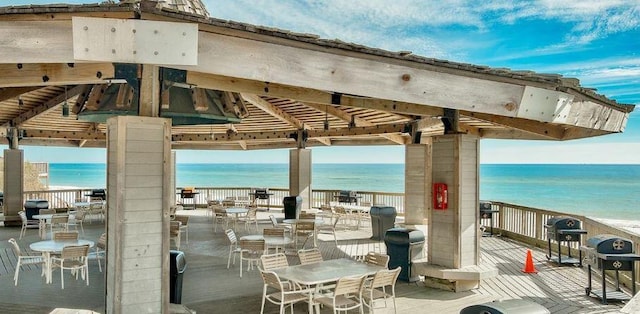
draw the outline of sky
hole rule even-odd
[[[340,40],[393,51],[411,51],[416,55],[486,66],[557,74],[580,79],[581,84],[623,104],[640,104],[640,0],[579,0],[499,1],[453,0],[431,1],[418,0],[370,1],[314,0],[304,1],[282,0],[260,1],[250,0],[204,0],[211,17],[283,29],[295,32],[316,34],[323,38]],[[640,164],[640,114],[635,110],[630,116],[624,133],[563,142],[482,139],[481,144],[480,163],[605,163]],[[400,146],[386,147],[333,147],[313,148],[313,163],[343,162],[348,163],[404,163],[404,148]],[[178,163],[197,162],[288,162],[288,149],[267,151],[177,151]],[[105,149],[83,149],[77,150],[24,146],[26,160],[33,161],[66,162],[105,162]],[[1,5],[45,4],[50,3],[94,3],[98,1],[54,0],[14,0],[3,1]]]

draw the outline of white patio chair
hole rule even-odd
[[[22,224],[19,238],[22,239],[27,229],[40,229],[41,225],[39,220],[28,220],[25,212],[23,211],[19,211],[18,214],[20,217]]]
[[[49,223],[52,239],[55,232],[64,231],[64,232],[68,231],[68,229],[69,215],[67,214],[54,214],[50,220],[50,225]]]
[[[375,252],[368,252],[365,256],[364,258],[364,262],[370,264],[380,266],[387,268],[388,268],[388,264],[390,257],[389,255]]]
[[[84,237],[84,231],[83,222],[85,218],[86,214],[86,211],[82,209],[78,209],[75,214],[73,219],[70,219],[68,223],[68,228],[73,227],[77,232],[78,230],[78,226],[80,227],[80,231]]]
[[[214,222],[213,220],[214,228],[214,232],[217,232],[217,225],[220,224],[224,224],[224,228],[228,228],[228,223],[229,225],[230,218],[222,205],[210,205],[213,207],[214,213]]]
[[[265,240],[264,239],[260,240],[239,240],[240,252],[240,277],[242,278],[243,267],[242,266],[243,260],[246,260],[248,264],[247,267],[247,271],[253,269],[253,264],[258,265],[260,258],[265,252]]]
[[[235,233],[232,229],[228,229],[226,230],[225,231],[226,235],[229,242],[229,253],[228,260],[227,269],[229,269],[231,261],[232,256],[233,254],[233,263],[235,266],[235,256],[236,254],[240,254],[241,250],[238,244],[237,238]]]
[[[64,289],[64,270],[70,270],[72,274],[75,274],[76,281],[78,277],[78,273],[80,273],[82,279],[86,279],[87,286],[89,285],[88,260],[89,245],[83,245],[79,246],[65,246],[62,251],[60,257],[51,257],[51,265],[52,269],[56,268],[60,268],[61,274],[60,276],[61,280],[61,288]]]
[[[174,219],[175,221],[179,221],[181,223],[180,227],[180,231],[185,233],[186,238],[186,242],[188,245],[189,241],[189,231],[188,226],[189,216],[185,215],[175,215]]]
[[[18,284],[19,272],[22,266],[33,265],[42,266],[42,276],[44,276],[46,271],[46,265],[45,260],[42,255],[31,255],[23,254],[19,246],[14,238],[10,238],[8,241],[11,245],[17,260],[15,267],[14,278],[14,285],[17,286]]]
[[[170,238],[170,242],[173,241],[174,245],[174,247],[178,250],[180,249],[181,239],[181,232],[180,228],[181,226],[181,222],[179,221],[170,221],[170,227],[169,232]]]
[[[336,246],[338,245],[337,241],[336,228],[338,223],[340,219],[340,216],[336,215],[330,215],[329,218],[334,220],[329,224],[323,224],[316,226],[316,230],[318,234],[329,234],[333,235],[335,244]]]
[[[261,271],[261,275],[264,283],[261,307],[261,314],[264,313],[265,304],[267,300],[271,303],[280,306],[279,313],[284,314],[286,307],[291,307],[291,313],[293,313],[293,304],[303,301],[311,302],[311,298],[313,290],[311,289],[299,289],[293,290],[284,283],[283,283],[275,272],[269,271]]]
[[[328,306],[333,308],[333,312],[337,314],[337,311],[347,311],[353,309],[359,309],[360,313],[363,313],[363,305],[362,296],[365,278],[365,276],[358,277],[342,277],[337,282],[334,290],[329,294],[316,297],[313,300],[317,313],[320,313],[320,305]]]
[[[99,267],[99,271],[102,272],[101,263],[101,259],[106,258],[107,237],[106,233],[102,233],[96,244],[95,249],[95,255],[98,262]]]
[[[383,299],[385,303],[385,309],[387,306],[387,299],[390,298],[393,300],[394,309],[394,313],[397,313],[396,299],[395,294],[395,284],[401,270],[401,266],[391,270],[379,270],[373,277],[373,279],[365,284],[363,294],[363,299],[364,303],[373,314],[374,306],[373,302],[379,299]]]
[[[245,230],[249,231],[250,230],[250,226],[253,225],[255,226],[255,230],[258,231],[257,211],[257,207],[253,207],[249,208],[245,216],[239,218],[239,220],[245,223]]]

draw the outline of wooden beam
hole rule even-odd
[[[57,63],[15,64],[0,64],[0,87],[27,87],[31,86],[38,87],[42,86],[63,85],[94,84],[103,84],[108,83],[108,79],[114,78],[114,68],[112,64],[108,63],[75,63],[65,64]]]
[[[152,65],[144,65],[142,68],[139,97],[139,116],[157,117],[159,116],[161,92],[160,79],[159,71],[160,67]]]
[[[268,102],[255,94],[241,93],[241,97],[258,108],[264,111],[270,115],[288,124],[297,129],[309,129],[309,127],[304,125],[304,123],[295,117],[286,112],[274,105]]]
[[[331,138],[322,138],[318,137],[313,139],[325,145],[326,146],[331,146],[332,144]]]
[[[247,150],[247,142],[245,141],[238,141],[238,145],[243,149],[241,150]]]
[[[311,104],[348,106],[371,109],[403,114],[426,116],[441,116],[444,109],[435,107],[412,103],[400,102],[390,100],[366,98],[343,95],[339,97],[334,97],[332,93],[315,89],[296,87],[273,83],[255,81],[191,71],[187,71],[187,83],[202,88],[231,91],[241,93],[245,93],[278,98],[292,99]]]
[[[538,135],[546,138],[559,140],[564,138],[565,134],[565,127],[558,125],[520,118],[515,118],[498,116],[486,114],[470,112],[461,112],[461,114],[507,127],[524,131]]]
[[[25,129],[25,134],[22,138],[47,139],[55,139],[76,140],[80,141],[81,140],[95,141],[96,140],[106,140],[106,134],[102,132],[97,131],[93,132],[85,131],[80,132],[70,131],[53,131],[45,130],[29,129]]]
[[[0,102],[10,99],[15,98],[21,95],[41,88],[42,87],[36,86],[30,86],[28,87],[0,88]]]
[[[293,139],[298,131],[265,131],[263,132],[248,132],[235,134],[231,132],[224,134],[176,134],[172,136],[172,141],[177,142],[207,142],[211,141],[216,142],[241,141],[270,140]],[[363,136],[378,135],[388,133],[400,133],[405,132],[406,124],[388,124],[369,127],[360,127],[325,130],[307,130],[308,138],[322,138],[348,136]]]
[[[57,106],[66,100],[66,99],[74,97],[79,94],[84,90],[84,86],[75,86],[71,87],[65,91],[61,91],[60,93],[39,106],[33,108],[27,111],[22,113],[18,116],[10,120],[8,123],[13,126],[19,126],[39,115]]]
[[[329,105],[325,105],[313,103],[300,103],[315,109],[319,111],[323,111],[332,116],[347,122],[351,122],[353,120],[355,126],[359,126],[366,127],[374,126],[375,124],[366,120],[360,118],[354,115],[352,115],[334,106]],[[386,138],[391,141],[402,145],[406,144],[406,138],[401,135],[397,134],[383,134],[382,137]]]

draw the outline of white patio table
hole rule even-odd
[[[230,208],[226,208],[225,210],[227,214],[233,214],[235,215],[234,220],[234,230],[237,231],[237,224],[238,218],[240,214],[245,214],[249,211],[248,210],[247,208],[239,207],[228,207]]]
[[[384,267],[365,263],[346,258],[327,260],[320,262],[302,265],[296,265],[272,270],[283,280],[287,280],[298,283],[303,286],[314,286],[318,287],[322,285],[337,282],[341,277],[362,276],[364,275],[369,276],[374,275],[377,271],[385,269]],[[308,313],[312,313],[312,305],[310,304]]]
[[[276,250],[276,254],[279,250],[279,248],[285,249],[286,246],[295,242],[291,237],[270,236],[256,235],[246,235],[241,237],[240,236],[240,240],[251,240],[251,241],[264,239],[267,247],[274,247]]]

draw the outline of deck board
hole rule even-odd
[[[457,313],[463,308],[469,305],[507,299],[523,299],[539,303],[555,313],[599,313],[616,312],[622,307],[623,303],[600,304],[599,300],[585,296],[584,289],[587,284],[586,267],[559,267],[546,261],[544,250],[531,247],[537,274],[526,274],[522,272],[527,248],[514,241],[495,236],[481,238],[481,258],[484,263],[495,264],[499,271],[499,277],[483,280],[480,287],[471,291],[456,293],[425,287],[422,281],[414,283],[398,282],[396,286],[398,313],[411,313],[424,312],[427,308],[434,313]],[[183,242],[181,248],[186,253],[187,269],[184,275],[182,303],[199,313],[260,313],[262,282],[257,270],[244,272],[243,279],[239,277],[239,262],[227,269],[228,241],[221,227],[214,233],[210,218],[204,216],[204,210],[183,211],[192,216],[189,222],[189,245]],[[87,289],[83,282],[66,277],[64,294],[60,289],[58,272],[54,273],[53,284],[44,284],[38,267],[29,267],[21,271],[19,284],[16,288],[12,281],[15,262],[15,257],[7,241],[11,237],[18,238],[20,228],[0,228],[0,284],[3,292],[0,296],[0,313],[48,313],[53,307],[84,308],[104,313],[104,273],[99,273],[96,261],[90,263],[90,285]],[[363,227],[358,230],[338,230],[338,247],[330,235],[320,235],[318,243],[325,259],[348,257],[359,259],[369,251],[386,252],[384,242],[370,240],[370,228]],[[104,230],[104,224],[96,223],[85,225],[86,238],[96,240]],[[27,236],[18,242],[23,249],[31,242],[37,241],[37,230],[27,230]],[[258,227],[263,228],[269,226],[266,213],[261,212],[258,217],[262,220]],[[277,306],[267,305],[264,313],[278,313]],[[394,313],[390,303],[388,308],[376,309],[376,313]],[[297,257],[291,253],[287,256],[290,264],[299,264]],[[295,307],[295,313],[305,313],[306,303]],[[237,231],[238,237],[255,231],[247,232],[241,224]],[[600,289],[600,281],[594,273],[593,289]],[[323,308],[322,313],[331,312]]]

